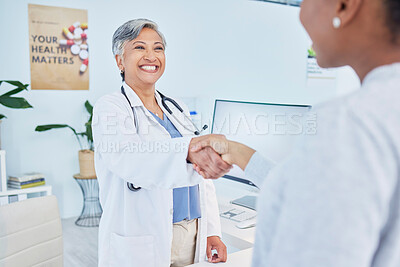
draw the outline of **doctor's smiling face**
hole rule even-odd
[[[143,28],[137,38],[126,42],[124,46],[124,50],[122,58],[117,54],[116,58],[119,69],[125,71],[125,81],[132,86],[141,88],[144,87],[153,86],[162,75],[165,69],[165,55],[164,51],[165,49],[161,38],[156,31],[149,28]]]

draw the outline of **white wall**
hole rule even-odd
[[[0,57],[0,79],[19,80],[30,84],[28,13],[27,9],[28,3],[84,9],[88,9],[90,50],[90,91],[62,91],[34,90],[22,94],[35,108],[30,110],[14,110],[0,107],[0,113],[5,113],[8,117],[2,124],[1,135],[3,148],[7,151],[7,174],[15,174],[31,171],[39,171],[46,174],[47,183],[53,186],[54,193],[58,198],[63,218],[80,214],[82,199],[80,189],[71,176],[79,171],[77,153],[79,147],[71,133],[65,129],[43,133],[34,132],[35,125],[51,123],[66,123],[81,130],[87,117],[83,104],[87,99],[93,103],[102,95],[119,89],[120,79],[111,51],[111,37],[116,28],[127,20],[142,17],[156,21],[167,38],[167,69],[157,87],[167,95],[183,97],[199,97],[199,109],[207,117],[211,112],[211,101],[216,98],[269,102],[301,103],[312,104],[329,99],[348,90],[342,89],[335,91],[321,89],[311,90],[306,88],[306,55],[310,42],[298,19],[298,8],[245,0],[210,0],[196,1],[178,0],[174,1],[152,0],[143,1],[69,0],[1,0],[0,5],[0,22],[2,26]],[[357,88],[357,81],[350,70],[340,70],[338,84],[343,88]]]

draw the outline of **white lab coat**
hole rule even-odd
[[[184,137],[171,139],[169,133],[161,126],[144,106],[140,99],[131,88],[124,83],[125,91],[130,102],[136,113],[138,128],[135,127],[132,109],[128,102],[119,90],[115,93],[104,96],[98,100],[94,108],[92,125],[95,149],[95,166],[100,188],[100,201],[103,208],[103,212],[99,228],[99,266],[114,266],[165,267],[170,265],[173,224],[173,188],[199,184],[201,216],[199,223],[195,258],[195,262],[206,260],[206,244],[208,236],[221,236],[219,214],[214,185],[211,180],[205,180],[193,170],[192,165],[186,162],[188,147],[194,132],[186,130],[162,107],[160,95],[156,92],[156,98],[160,107],[182,135]],[[183,115],[168,101],[167,103],[177,117],[183,123]],[[127,182],[141,187],[140,191],[133,192],[127,188]],[[177,101],[187,115],[189,111],[184,104]],[[188,124],[189,130],[193,127]]]

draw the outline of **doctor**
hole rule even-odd
[[[99,229],[99,266],[144,266],[148,267],[171,266],[183,266],[208,259],[212,262],[225,262],[227,256],[226,247],[220,239],[221,235],[218,206],[213,183],[209,180],[203,180],[188,161],[202,166],[207,176],[217,178],[228,172],[232,165],[226,163],[211,149],[194,153],[188,152],[189,142],[197,130],[188,118],[188,111],[185,105],[177,100],[166,99],[155,88],[155,83],[163,74],[165,67],[165,39],[154,22],[144,19],[127,21],[115,31],[112,42],[113,52],[124,82],[118,92],[101,97],[95,105],[93,130],[95,149],[95,166],[100,188],[100,199],[103,211]],[[213,249],[217,249],[218,255],[210,256]]]

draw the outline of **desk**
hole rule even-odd
[[[79,226],[91,227],[95,227],[99,225],[100,220],[102,213],[102,209],[99,200],[99,188],[98,184],[97,177],[83,177],[79,174],[75,174],[73,177],[77,181],[82,191],[83,197],[84,203],[83,201],[83,206],[81,214],[76,221],[75,224]]]
[[[254,244],[255,234],[255,227],[244,229],[240,229],[236,227],[237,222],[221,217],[220,216],[221,223],[222,237],[223,241],[230,245],[239,250],[250,248]],[[220,210],[225,206],[229,205],[231,200],[247,195],[256,195],[257,189],[253,187],[236,182],[228,179],[221,178],[217,180],[214,180],[214,185],[215,185],[218,203],[220,207]],[[242,210],[247,210],[247,208],[241,207],[236,205],[232,205],[237,209]],[[232,253],[238,251],[236,250],[232,251],[228,251],[228,253]]]

